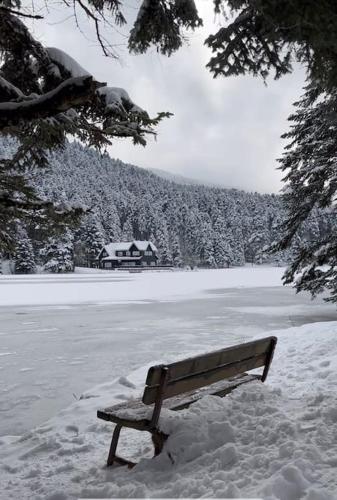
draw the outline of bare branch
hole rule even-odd
[[[0,6],[0,12],[3,12],[22,17],[32,19],[38,20],[43,19],[43,16],[39,15],[31,14],[27,14],[21,11],[14,10],[6,7]]]

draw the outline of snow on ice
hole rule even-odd
[[[31,275],[8,275],[0,277],[0,284],[7,285],[0,289],[0,305],[45,305],[91,303],[117,303],[150,300],[177,300],[185,298],[197,298],[205,297],[205,290],[238,287],[257,287],[280,286],[283,268],[270,268],[266,267],[254,268],[243,267],[239,268],[189,272],[151,272],[136,274],[131,274],[123,272],[110,272],[94,274],[78,274],[75,280],[73,275],[57,275],[53,274]],[[112,286],[114,282],[119,285]]]

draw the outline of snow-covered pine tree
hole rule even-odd
[[[125,221],[123,225],[121,237],[122,241],[133,241],[134,237],[133,231],[133,227],[131,219],[128,217]]]
[[[90,214],[86,219],[84,225],[83,231],[81,231],[79,237],[83,239],[83,242],[85,247],[86,261],[86,265],[89,267],[97,267],[97,258],[105,243],[105,239],[102,227],[100,223],[96,214]]]
[[[244,247],[245,239],[246,239],[243,235],[241,224],[239,224],[237,219],[235,225],[231,226],[232,225],[228,226],[227,232],[228,238],[228,242],[231,249],[231,254],[233,258],[232,263],[233,266],[240,266],[244,265],[245,261]]]
[[[182,266],[183,264],[181,256],[180,246],[179,239],[179,238],[176,234],[173,238],[172,245],[172,262],[174,267],[178,268]]]
[[[258,230],[254,231],[249,238],[245,247],[245,254],[246,262],[249,262],[253,264],[257,263],[261,265],[263,258],[263,254],[262,250],[266,247],[267,241],[266,242],[264,231]]]
[[[233,262],[233,255],[232,250],[229,243],[226,239],[223,234],[219,233],[221,234],[215,236],[213,245],[214,247],[214,257],[217,268],[228,268]]]
[[[285,283],[295,283],[297,291],[307,290],[314,296],[326,290],[330,292],[329,301],[337,302],[337,230],[326,230],[334,227],[337,213],[336,204],[337,185],[336,180],[337,124],[336,118],[337,106],[337,89],[328,93],[317,85],[309,85],[305,90],[304,96],[296,104],[296,112],[288,118],[292,123],[291,130],[283,136],[290,141],[283,157],[280,161],[281,169],[285,174],[285,185],[283,197],[288,213],[283,229],[282,237],[273,248],[277,251],[289,248],[294,240],[296,244],[292,262],[286,271],[284,279]],[[303,238],[312,217],[316,218],[314,239]],[[318,233],[317,217],[322,219],[324,232]],[[318,213],[317,208],[322,209]]]
[[[199,254],[199,264],[203,267],[216,268],[216,262],[214,256],[214,234],[213,230],[209,216],[204,214],[203,219],[204,219],[199,229],[200,231],[198,240]]]
[[[30,239],[27,234],[27,231],[21,226],[18,231],[18,240],[15,249],[14,257],[15,267],[15,274],[30,274],[34,273],[36,269],[34,253],[32,243]]]
[[[205,266],[211,268],[216,268],[217,266],[214,255],[214,248],[213,241],[211,240],[207,240],[206,239],[205,244],[203,251],[203,259],[201,263],[202,266]]]
[[[169,234],[166,222],[162,220],[156,232],[156,236],[155,240],[159,255],[159,263],[162,265],[172,265],[172,257],[170,249],[169,240]]]
[[[108,198],[104,207],[103,206],[102,221],[102,225],[108,241],[113,242],[121,241],[121,233],[120,220],[118,212],[116,207],[112,199]]]
[[[214,249],[214,256],[215,262],[217,267],[222,268],[226,268],[233,264],[234,259],[232,250],[229,242],[227,226],[225,219],[221,215],[219,211],[216,215],[216,218],[213,225],[214,231],[214,239],[213,243]]]
[[[199,264],[201,259],[202,245],[202,235],[203,231],[201,223],[201,215],[195,203],[189,201],[193,200],[186,200],[182,208],[182,217],[180,230],[183,235],[183,242],[181,246],[183,254],[185,258],[185,263],[190,266],[193,267]]]
[[[66,231],[63,235],[56,237],[50,237],[44,249],[40,252],[44,263],[44,270],[53,273],[65,273],[74,271],[73,239],[73,237],[70,231]]]
[[[136,212],[135,219],[135,224],[137,229],[136,232],[137,239],[144,240],[149,240],[149,235],[152,229],[153,224],[152,223],[153,217],[150,216],[151,209],[149,204],[142,201],[144,200],[140,200],[140,202]]]

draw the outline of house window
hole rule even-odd
[[[151,261],[150,264],[151,266],[155,266],[156,264],[156,262],[155,261]]]
[[[112,263],[110,262],[105,262],[104,267],[107,268],[112,268]]]
[[[121,251],[117,251],[117,256],[123,256],[123,252]]]
[[[145,256],[152,256],[153,252],[151,251],[145,251]]]
[[[134,256],[140,256],[140,251],[133,251],[132,254]]]
[[[126,251],[126,256],[130,256],[131,255],[130,251]]]

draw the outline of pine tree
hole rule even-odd
[[[102,218],[102,224],[105,233],[107,237],[107,241],[114,242],[121,241],[121,233],[120,220],[118,212],[116,207],[112,200],[108,198],[106,202],[106,206],[103,211]]]
[[[228,241],[226,239],[223,234],[220,234],[215,237],[213,245],[214,247],[214,256],[215,262],[217,267],[222,268],[228,268],[232,264],[234,259],[233,257],[233,253]]]
[[[15,266],[15,274],[30,274],[34,273],[36,269],[34,253],[32,243],[27,234],[26,229],[20,228],[18,232],[19,238],[15,250],[14,258]]]
[[[204,216],[203,218],[204,220],[200,227],[200,231],[198,243],[199,245],[199,265],[214,268],[216,267],[216,263],[214,255],[214,234],[209,217]]]
[[[257,263],[261,264],[263,259],[263,249],[266,248],[267,243],[264,231],[257,230],[252,233],[247,242],[245,250],[245,257],[247,262],[251,262],[252,264]]]
[[[133,227],[132,222],[130,218],[127,218],[123,225],[121,239],[122,237],[122,241],[133,241],[134,237],[133,232]]]
[[[290,141],[283,157],[280,161],[281,169],[285,174],[286,184],[283,197],[288,214],[284,224],[282,238],[272,247],[275,251],[287,249],[295,242],[292,261],[285,274],[285,283],[295,282],[297,291],[307,290],[314,296],[326,290],[331,293],[329,300],[337,302],[337,232],[328,228],[333,228],[336,217],[336,209],[335,202],[337,189],[336,178],[337,124],[335,117],[337,109],[337,90],[327,94],[318,86],[309,85],[302,99],[296,103],[297,110],[289,119],[292,123],[291,130],[283,136]],[[307,229],[312,226],[311,239]],[[322,231],[319,226],[318,220],[322,220]]]
[[[215,258],[214,253],[214,246],[212,240],[209,240],[205,241],[204,249],[203,250],[202,265],[208,267],[213,268],[217,267]]]
[[[181,268],[183,263],[182,261],[180,247],[179,239],[178,236],[174,236],[173,238],[172,247],[172,260],[173,266],[179,268],[180,266]]]
[[[228,267],[233,264],[234,259],[232,250],[229,241],[228,234],[227,225],[219,210],[216,210],[216,215],[215,221],[213,226],[214,234],[214,239],[213,243],[214,249],[214,256],[215,262],[217,267],[222,268]]]
[[[158,248],[159,254],[159,263],[163,265],[172,265],[172,257],[169,244],[169,235],[167,227],[165,221],[161,221],[160,225],[156,232],[156,237],[155,241]]]
[[[228,227],[228,241],[231,249],[231,253],[233,257],[232,265],[237,266],[241,266],[245,264],[246,260],[245,261],[244,247],[246,239],[243,235],[242,228],[236,224]]]
[[[73,238],[70,232],[66,231],[62,236],[49,238],[45,248],[40,252],[44,262],[44,267],[45,271],[53,273],[65,273],[74,271],[73,241]]]
[[[84,225],[84,229],[79,236],[83,238],[83,242],[85,246],[86,260],[86,265],[89,267],[97,267],[97,258],[104,245],[105,241],[102,228],[100,224],[96,215],[88,216]]]

